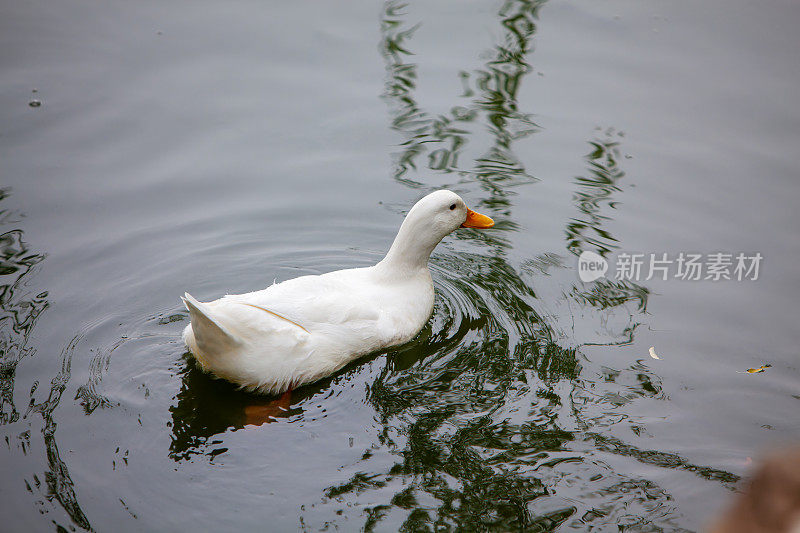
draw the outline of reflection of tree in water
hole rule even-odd
[[[615,208],[616,204],[613,199],[614,194],[620,192],[619,182],[625,175],[618,163],[620,157],[619,142],[613,138],[613,130],[609,130],[604,138],[591,141],[592,150],[586,157],[588,169],[588,175],[576,177],[577,190],[574,194],[574,200],[580,214],[569,221],[566,228],[567,242],[567,249],[575,255],[587,250],[593,251],[606,258],[611,248],[617,248],[617,240],[606,230],[602,227],[604,221],[610,218],[604,211]]]
[[[0,325],[0,403],[0,425],[16,422],[19,418],[19,414],[14,404],[14,380],[17,365],[22,358],[31,354],[32,350],[27,346],[30,333],[39,316],[48,306],[46,291],[36,295],[31,295],[25,286],[26,278],[44,258],[43,254],[32,253],[23,239],[23,232],[17,228],[0,234]],[[0,209],[0,222],[4,225],[16,221],[14,213]],[[8,196],[8,190],[0,189],[0,202]]]
[[[452,172],[476,178],[488,178],[483,185],[502,198],[504,194],[500,184],[506,186],[518,179],[529,181],[530,177],[511,151],[511,142],[535,131],[536,127],[529,114],[519,112],[516,95],[523,77],[530,69],[525,56],[530,50],[530,40],[536,30],[535,21],[541,1],[506,2],[499,12],[505,30],[504,39],[492,52],[493,57],[474,75],[479,94],[466,105],[452,107],[449,112],[434,117],[420,109],[414,98],[417,74],[415,64],[406,62],[411,55],[406,44],[420,25],[404,28],[404,5],[394,2],[387,2],[382,21],[383,38],[382,51],[387,64],[388,77],[385,95],[393,113],[392,128],[405,134],[407,140],[401,144],[402,150],[397,156],[395,177],[402,182],[418,186],[422,184],[409,180],[405,175],[410,170],[417,169],[417,159],[420,154],[428,153],[428,169]],[[476,158],[474,167],[466,171],[458,166],[458,159],[469,138],[465,127],[483,115],[494,142],[481,157]],[[469,86],[470,74],[462,72],[461,77],[466,86],[463,97],[470,98],[476,94]]]
[[[49,306],[47,291],[33,295],[27,288],[35,268],[44,260],[45,255],[31,251],[23,238],[23,232],[16,228],[0,234],[0,326],[0,425],[7,426],[10,431],[16,424],[22,423],[14,403],[14,392],[16,368],[23,358],[35,356],[35,350],[27,345],[40,314]],[[76,526],[86,529],[91,529],[89,522],[77,502],[72,482],[66,465],[60,456],[55,436],[56,424],[53,413],[69,380],[72,352],[77,341],[77,337],[62,353],[61,364],[58,372],[51,382],[50,392],[44,401],[37,403],[33,397],[38,387],[38,380],[30,390],[31,400],[23,420],[31,413],[40,413],[44,424],[42,432],[47,458],[48,470],[44,473],[45,483],[45,499],[58,501]],[[30,428],[18,433],[18,444],[24,453],[30,446]],[[0,222],[3,226],[18,222],[13,212],[0,209]],[[29,490],[41,490],[41,480],[34,474],[32,481],[25,481]],[[8,190],[0,190],[0,202],[8,196]]]
[[[606,281],[585,286],[576,284],[561,296],[566,305],[608,313],[623,310],[625,321],[610,323],[607,337],[596,342],[572,343],[542,310],[543,305],[532,287],[536,273],[566,266],[566,260],[555,252],[526,260],[517,269],[508,258],[508,232],[514,230],[510,187],[534,181],[513,153],[512,142],[536,130],[530,114],[519,111],[516,97],[524,75],[531,70],[527,62],[541,1],[509,0],[498,11],[503,33],[485,65],[472,75],[462,72],[464,102],[443,115],[432,117],[415,102],[416,65],[410,62],[409,41],[418,27],[404,24],[404,6],[390,1],[384,6],[382,48],[388,71],[386,97],[392,110],[392,127],[406,137],[395,160],[395,179],[416,189],[438,189],[407,177],[427,154],[427,168],[457,178],[453,186],[483,198],[479,206],[499,222],[492,232],[457,232],[459,254],[437,253],[431,261],[438,294],[432,327],[411,345],[388,355],[386,368],[370,387],[368,398],[381,418],[380,445],[391,453],[391,465],[367,449],[349,482],[327,488],[324,506],[363,501],[364,528],[369,530],[382,521],[410,530],[452,528],[546,531],[563,524],[581,528],[605,524],[631,525],[654,522],[674,530],[675,509],[670,505],[671,496],[652,482],[612,470],[597,454],[612,454],[646,464],[689,471],[710,480],[735,482],[733,474],[692,464],[677,455],[636,448],[598,432],[627,418],[618,408],[638,397],[663,397],[658,377],[640,362],[622,370],[595,368],[581,355],[580,345],[632,342],[636,314],[645,312],[648,290],[636,284]],[[588,175],[576,179],[575,206],[579,214],[567,224],[567,250],[576,255],[588,249],[605,255],[617,242],[602,226],[624,173],[618,166],[618,145],[608,137],[591,141],[592,151],[587,157]],[[472,138],[467,128],[481,117],[491,134],[491,146],[468,167],[461,166],[462,152]]]
[[[50,392],[44,401],[37,403],[32,398],[29,412],[36,412],[40,414],[45,424],[42,431],[47,454],[47,459],[49,470],[44,474],[47,485],[47,500],[56,499],[71,518],[74,524],[88,530],[92,529],[90,523],[77,502],[73,483],[66,465],[60,456],[57,443],[55,439],[56,424],[53,414],[70,379],[72,355],[82,336],[77,335],[61,353],[61,365],[59,371],[51,381]],[[33,388],[31,396],[36,392]]]
[[[575,177],[576,190],[573,199],[578,214],[567,223],[565,231],[568,250],[577,257],[584,251],[592,251],[607,259],[611,251],[619,247],[617,239],[602,225],[611,218],[608,211],[616,208],[615,193],[622,192],[618,182],[626,175],[619,165],[620,156],[619,143],[612,128],[604,134],[589,142],[591,150],[585,157],[587,165],[587,175]],[[584,340],[582,345],[619,345],[632,343],[634,330],[639,324],[636,318],[646,312],[649,289],[629,280],[602,278],[587,286],[573,286],[566,295],[566,300],[576,303],[586,309],[593,309],[600,313],[599,317],[604,323],[613,325],[607,331],[607,340]]]

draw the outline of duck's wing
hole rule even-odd
[[[311,334],[322,329],[337,326],[358,324],[362,325],[377,321],[380,315],[377,301],[373,298],[369,299],[364,297],[364,287],[349,279],[333,275],[305,276],[274,285],[264,290],[242,295],[228,296],[220,301],[235,303],[268,313]]]

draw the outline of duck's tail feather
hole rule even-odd
[[[241,344],[240,340],[215,319],[211,311],[207,305],[198,301],[187,292],[182,299],[190,315],[193,340],[200,353],[192,350],[198,358],[214,358],[218,355],[236,348]],[[186,339],[188,345],[192,349],[190,339]]]

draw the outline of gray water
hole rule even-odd
[[[488,2],[280,4],[35,1],[0,5],[0,348],[1,514],[4,531],[92,530],[97,531],[359,530],[699,530],[724,507],[763,450],[799,440],[800,374],[796,312],[800,242],[797,232],[800,63],[796,59],[800,6],[793,2]],[[434,315],[419,337],[404,347],[364,358],[326,380],[294,391],[287,412],[273,410],[274,399],[244,393],[197,370],[178,337],[188,320],[178,298],[186,290],[204,301],[303,275],[371,264],[382,257],[408,208],[427,191],[448,187],[497,221],[495,230],[459,230],[437,247],[431,266],[438,295]],[[595,251],[613,264],[622,253],[761,253],[758,280],[606,279],[582,284],[576,270],[577,255]],[[274,415],[254,421],[259,408]]]

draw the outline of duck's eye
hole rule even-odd
[[[456,206],[455,202],[454,205],[453,203],[450,207],[450,210],[455,210]]]

